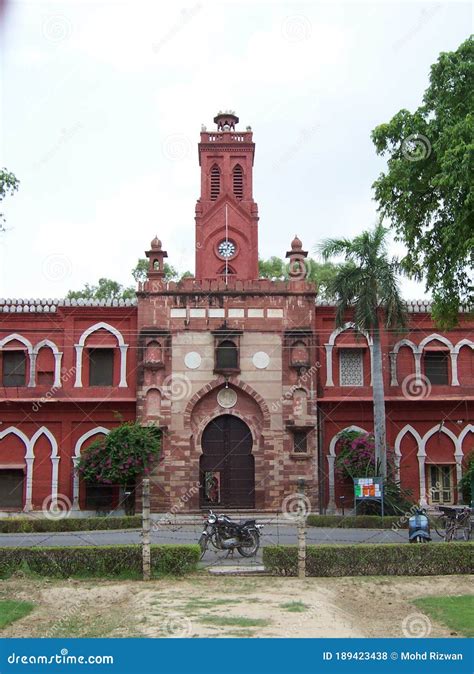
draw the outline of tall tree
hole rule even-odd
[[[414,113],[401,109],[390,121],[375,128],[372,137],[377,153],[388,157],[388,168],[374,183],[375,197],[382,215],[389,218],[397,233],[398,238],[406,244],[408,251],[402,263],[411,276],[419,280],[425,278],[427,290],[433,293],[433,315],[441,327],[447,328],[457,324],[460,304],[473,304],[473,281],[470,272],[474,265],[474,192],[472,182],[474,150],[474,41],[471,36],[454,52],[441,53],[437,62],[431,67],[430,82],[423,98],[423,103]]]
[[[5,167],[0,170],[0,201],[2,201],[7,195],[11,195],[18,189],[19,185],[19,181],[13,173],[9,172]],[[4,214],[0,212],[0,231],[4,231],[5,227],[4,228],[5,219]]]
[[[380,465],[383,477],[387,476],[385,405],[381,343],[381,329],[402,330],[406,324],[405,306],[401,296],[398,284],[400,265],[396,259],[389,259],[386,248],[387,229],[379,222],[372,231],[364,231],[353,239],[327,239],[317,248],[325,261],[334,256],[344,255],[345,262],[339,268],[337,273],[328,286],[328,292],[335,297],[337,307],[336,316],[336,327],[341,327],[350,316],[358,330],[369,334],[373,342],[372,353],[372,375],[375,454],[376,463]]]

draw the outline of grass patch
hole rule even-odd
[[[308,610],[309,606],[303,602],[299,601],[292,601],[294,602],[283,603],[285,604],[280,604],[280,608],[290,612],[304,612]]]
[[[466,637],[474,638],[474,596],[470,595],[461,595],[457,596],[431,597],[417,599],[412,602],[422,611],[437,622],[445,625],[452,630]]]
[[[253,630],[247,629],[241,629],[239,630],[231,630],[226,632],[226,636],[231,636],[239,638],[248,638],[252,637],[256,634]]]
[[[0,629],[2,629],[8,625],[28,615],[34,608],[34,604],[26,601],[4,600],[0,600]]]
[[[204,624],[222,626],[251,627],[261,627],[269,625],[271,621],[270,620],[255,618],[249,618],[242,616],[225,616],[211,615],[200,618],[200,622]]]

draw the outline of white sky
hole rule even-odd
[[[310,250],[325,236],[352,236],[376,221],[371,185],[386,163],[376,156],[369,134],[376,125],[387,121],[401,108],[417,108],[428,82],[429,68],[441,51],[455,50],[473,28],[469,3],[358,3],[236,2],[193,0],[187,2],[80,0],[13,2],[7,0],[0,37],[2,46],[0,162],[21,179],[20,192],[2,202],[9,230],[0,236],[0,297],[58,297],[104,275],[128,285],[133,282],[130,271],[156,233],[162,240],[173,266],[194,271],[194,205],[200,189],[197,144],[202,123],[213,129],[212,118],[219,109],[234,109],[240,117],[240,129],[251,124],[256,144],[254,196],[260,207],[260,256],[284,255],[295,232]],[[404,281],[405,297],[424,297],[423,287]]]

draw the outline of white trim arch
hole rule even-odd
[[[48,339],[43,339],[33,347],[31,357],[31,363],[33,374],[34,385],[36,385],[36,363],[38,354],[41,348],[46,347],[50,348],[53,352],[55,363],[54,380],[53,387],[57,388],[61,387],[61,366],[62,354],[55,343]]]
[[[459,386],[457,367],[457,353],[454,352],[454,347],[450,340],[443,336],[436,333],[433,333],[422,340],[418,347],[419,357],[421,360],[425,346],[433,341],[438,341],[445,345],[449,349],[451,364],[451,386]],[[421,370],[421,363],[420,365],[420,372]]]
[[[24,455],[26,466],[26,486],[24,512],[32,510],[32,498],[33,476],[33,471],[34,457],[33,446],[27,436],[20,430],[12,426],[11,426],[0,432],[0,440],[11,434],[15,435],[22,441],[25,446],[25,457]]]
[[[356,425],[352,425],[337,432],[332,438],[329,445],[329,452],[326,456],[328,464],[329,495],[327,509],[330,514],[336,512],[335,493],[335,463],[336,455],[335,451],[336,445],[342,433],[349,431],[355,431],[361,433],[367,434],[370,432]]]
[[[358,329],[353,322],[346,322],[343,326],[335,329],[331,334],[328,341],[325,345],[326,355],[326,386],[334,386],[333,377],[333,352],[335,341],[339,334],[349,329],[353,329],[366,338],[370,353],[371,371],[372,373],[373,361],[373,344],[372,339],[369,334]]]
[[[438,424],[426,432],[421,439],[418,453],[419,469],[420,491],[420,504],[425,507],[427,506],[426,491],[426,478],[425,473],[426,451],[426,444],[431,437],[437,433],[443,432],[445,434],[452,440],[454,449],[453,454],[456,464],[456,480],[458,483],[462,475],[462,452],[459,446],[459,438],[448,428],[443,425]]]
[[[111,430],[104,427],[96,427],[86,432],[76,441],[72,460],[73,464],[73,502],[72,509],[79,510],[79,476],[76,470],[81,454],[82,447],[85,441],[97,434],[108,435]]]
[[[416,441],[417,445],[417,457],[419,463],[420,451],[420,447],[422,442],[422,438],[418,432],[414,427],[407,423],[399,432],[396,438],[394,445],[395,460],[396,480],[399,481],[400,479],[401,448],[401,443],[403,439],[407,434],[411,434]],[[422,493],[420,489],[420,494]]]
[[[466,338],[462,339],[452,348],[450,356],[451,356],[452,372],[452,385],[459,385],[458,374],[458,365],[457,363],[460,350],[463,346],[469,346],[474,350],[474,342]]]
[[[60,458],[58,452],[58,444],[52,432],[47,427],[43,426],[35,432],[30,441],[31,447],[33,449],[38,439],[43,435],[48,438],[51,446],[51,452],[50,457],[52,465],[51,496],[51,507],[56,507],[58,495],[58,476],[59,462]]]
[[[406,346],[412,350],[414,357],[416,378],[419,382],[421,379],[421,360],[418,354],[418,348],[411,340],[404,338],[395,344],[389,355],[390,359],[391,373],[391,379],[390,386],[398,386],[397,365],[398,354],[400,349],[401,348]]]
[[[81,335],[78,342],[75,346],[76,354],[76,376],[75,387],[82,387],[82,359],[85,340],[93,333],[101,329],[106,330],[116,337],[120,351],[120,376],[119,387],[127,387],[126,373],[128,344],[125,343],[123,336],[119,330],[105,322],[99,322],[86,329]]]
[[[17,333],[12,334],[7,336],[0,340],[0,351],[7,344],[11,341],[18,341],[26,347],[28,355],[29,365],[29,380],[27,386],[30,387],[35,387],[35,370],[33,360],[33,347],[30,341],[21,335]]]

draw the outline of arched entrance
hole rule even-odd
[[[252,454],[252,434],[247,424],[237,417],[229,414],[215,417],[204,429],[201,442],[203,453],[200,460],[201,507],[250,508],[255,508],[255,475],[254,458]]]

